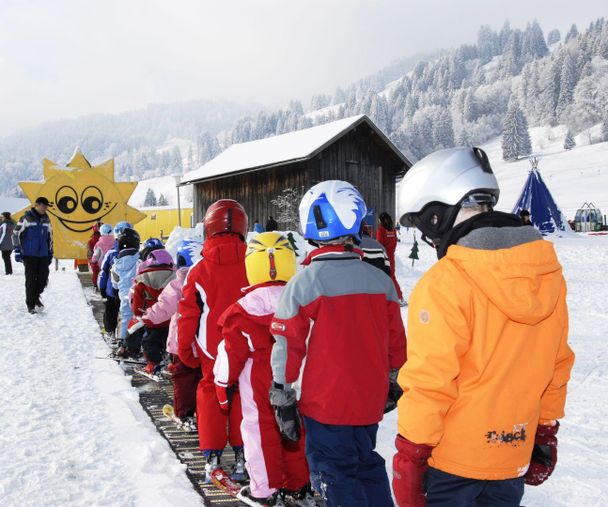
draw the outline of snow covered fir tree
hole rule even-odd
[[[570,130],[568,130],[565,137],[563,147],[565,150],[569,150],[573,149],[576,145],[575,139]]]
[[[524,114],[515,101],[509,107],[503,123],[502,142],[502,147],[503,159],[506,161],[513,161],[531,154],[532,150],[531,141],[527,120]]]

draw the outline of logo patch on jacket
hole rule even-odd
[[[284,332],[286,329],[286,328],[285,324],[278,322],[272,322],[271,325],[271,330],[276,331]]]
[[[425,325],[430,323],[430,312],[424,309],[419,312],[419,319],[420,323],[425,324]]]
[[[508,444],[517,447],[520,442],[526,442],[526,431],[527,423],[513,425],[513,430],[510,432],[501,431],[500,433],[495,430],[487,431],[486,436],[487,442],[490,444],[498,444],[496,445]]]

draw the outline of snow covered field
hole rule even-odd
[[[69,262],[65,262],[66,272],[52,272],[49,286],[43,295],[46,308],[42,315],[30,315],[25,311],[23,267],[19,263],[12,278],[0,274],[0,299],[3,310],[0,320],[0,405],[3,409],[3,424],[0,433],[0,506],[80,506],[101,505],[124,506],[163,505],[201,505],[200,496],[192,489],[184,468],[159,434],[139,404],[137,393],[116,363],[95,357],[106,357],[108,350],[99,333],[99,328],[86,302],[81,285]]]

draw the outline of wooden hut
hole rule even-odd
[[[363,196],[368,208],[376,210],[376,215],[385,210],[395,216],[395,195],[397,179],[403,176],[412,164],[366,115],[359,115],[314,127],[260,140],[232,145],[219,155],[198,169],[185,174],[181,184],[193,184],[194,222],[200,221],[209,205],[221,198],[236,199],[246,208],[251,224],[257,219],[263,224],[271,214],[276,219],[280,212],[271,202],[286,189],[307,189],[321,181],[333,179],[345,180],[355,185]],[[280,222],[279,227],[284,230],[296,228],[299,224]]]

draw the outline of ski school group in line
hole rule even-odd
[[[249,225],[246,210],[235,200],[222,199],[209,206],[203,219],[205,241],[183,240],[174,260],[158,239],[148,239],[141,250],[139,234],[127,223],[103,224],[91,245],[91,263],[99,265],[99,290],[106,299],[104,321],[106,333],[116,333],[118,357],[137,357],[143,349],[147,374],[159,374],[165,348],[172,360],[167,366],[175,391],[174,411],[181,420],[196,415],[200,447],[206,459],[206,479],[230,476],[235,482],[250,482],[233,493],[249,505],[314,506],[316,491],[328,506],[406,507],[491,505],[519,506],[525,484],[539,485],[549,477],[557,461],[557,433],[564,410],[567,384],[574,359],[568,342],[565,282],[552,244],[531,227],[523,227],[517,216],[493,210],[500,192],[486,154],[478,148],[454,148],[429,155],[411,168],[401,183],[398,199],[400,224],[417,227],[427,242],[435,246],[439,260],[421,279],[410,296],[407,341],[400,308],[404,303],[394,272],[396,232],[389,214],[383,213],[378,242],[369,237],[364,199],[351,183],[335,180],[319,182],[307,191],[298,207],[302,236],[315,247],[298,268],[292,243],[276,230],[256,234],[246,243]],[[383,458],[375,451],[378,426],[384,414],[398,406],[398,427],[391,489]],[[224,474],[221,454],[228,443],[235,452],[235,466]]]

